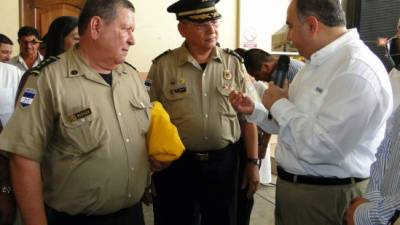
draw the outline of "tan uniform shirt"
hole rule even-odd
[[[107,214],[132,205],[139,201],[148,182],[149,168],[145,142],[145,134],[148,129],[150,104],[148,95],[143,84],[139,78],[137,71],[124,63],[112,71],[113,81],[111,88],[100,75],[90,68],[79,55],[78,49],[74,48],[61,56],[59,60],[43,68],[39,75],[29,77],[20,95],[16,110],[7,127],[0,136],[0,149],[17,154],[41,163],[44,186],[44,196],[46,204],[59,211],[75,214]]]
[[[191,56],[184,44],[182,46],[161,56],[156,59],[150,69],[147,83],[151,83],[150,94],[151,99],[160,101],[166,109],[170,116],[172,121],[177,127],[181,138],[186,148],[192,151],[201,151],[221,149],[232,143],[236,142],[240,136],[240,128],[237,114],[231,105],[228,98],[229,94],[232,89],[243,91],[246,89],[244,80],[245,68],[238,58],[230,54],[218,47],[215,48],[204,72],[198,62]]]

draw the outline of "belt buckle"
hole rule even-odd
[[[209,160],[209,153],[195,153],[194,156],[197,160],[201,161],[205,161]]]
[[[298,175],[293,175],[292,180],[293,183],[297,183],[298,181]]]

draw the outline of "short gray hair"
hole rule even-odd
[[[84,34],[90,21],[92,17],[96,16],[100,17],[107,22],[111,22],[116,18],[117,14],[117,10],[118,6],[129,9],[133,12],[135,12],[135,9],[132,3],[128,0],[87,0],[83,8],[79,17],[78,27],[80,35]]]
[[[320,21],[327,26],[331,27],[342,26],[346,26],[346,20],[345,13],[343,9],[339,0],[297,0],[297,14],[300,21],[303,22],[307,17],[312,16],[316,17]]]

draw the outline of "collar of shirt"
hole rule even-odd
[[[27,70],[29,69],[24,60],[20,55],[18,55],[17,60],[18,63],[20,64]],[[37,57],[33,65],[33,67],[37,66],[43,59],[43,57],[39,52],[37,56]]]
[[[64,54],[68,54],[72,55],[73,60],[71,60],[67,61],[67,76],[69,77],[73,77],[84,76],[88,79],[95,81],[95,82],[104,83],[104,81],[102,77],[92,68],[88,65],[86,61],[81,57],[78,51],[78,44],[71,49],[69,50]],[[117,74],[121,76],[124,75],[128,74],[126,70],[126,68],[121,65],[118,66],[118,67],[113,70],[112,71],[113,74]]]
[[[331,57],[333,52],[339,51],[339,49],[345,47],[347,42],[348,43],[352,42],[355,40],[359,40],[359,35],[356,29],[350,29],[345,33],[341,36],[321,49],[312,54],[310,60],[306,62],[309,63],[314,66],[318,66],[322,64]]]
[[[178,55],[177,60],[179,66],[181,66],[188,62],[194,65],[198,64],[187,48],[185,42],[179,47],[179,48],[177,52]],[[216,61],[222,62],[221,54],[217,49],[217,47],[216,46],[213,50],[211,58],[215,60]]]

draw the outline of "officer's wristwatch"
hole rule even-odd
[[[12,194],[11,193],[13,192],[13,188],[9,185],[0,185],[0,193]]]
[[[256,158],[251,158],[247,157],[246,162],[252,164],[253,164],[258,166],[258,159]]]

